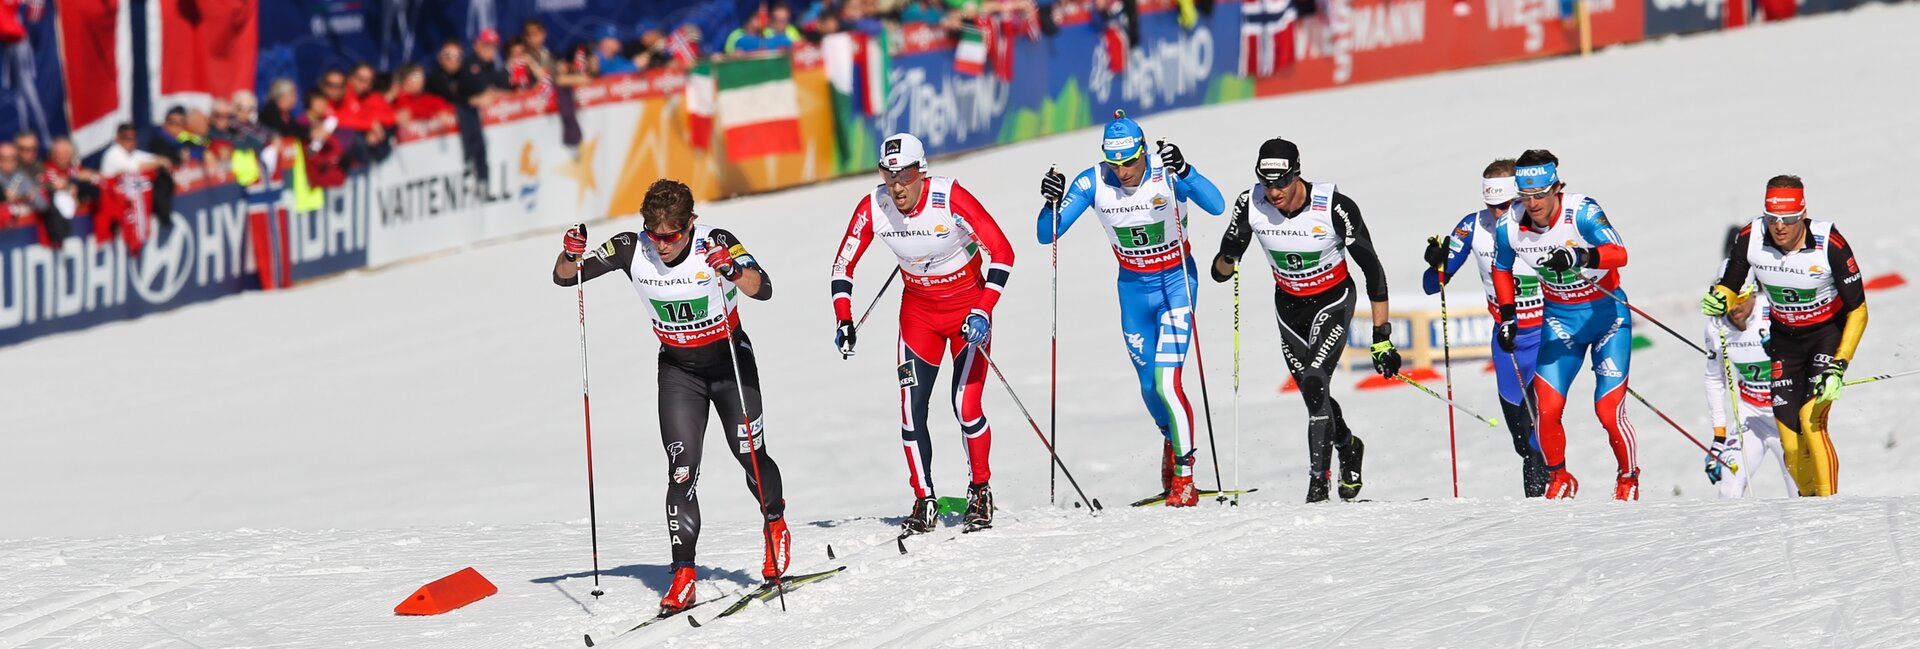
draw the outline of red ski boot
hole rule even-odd
[[[1197,504],[1198,496],[1198,491],[1193,484],[1191,476],[1172,476],[1170,490],[1165,504],[1170,507],[1192,507]]]
[[[1638,469],[1618,473],[1614,498],[1623,501],[1638,501],[1639,492]]]
[[[766,531],[767,535],[763,566],[763,577],[770,582],[777,580],[785,574],[789,565],[791,546],[791,536],[783,517],[767,523]]]
[[[1548,499],[1572,498],[1577,494],[1578,482],[1572,475],[1563,468],[1551,470],[1549,483],[1545,494]]]
[[[696,571],[692,564],[676,564],[673,568],[673,581],[666,594],[661,600],[659,615],[664,616],[677,613],[693,606],[696,601],[695,593]]]

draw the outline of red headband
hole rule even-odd
[[[1765,213],[1776,216],[1795,216],[1805,213],[1804,188],[1767,188],[1765,196]]]

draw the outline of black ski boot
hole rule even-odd
[[[1550,479],[1550,474],[1538,452],[1530,452],[1523,459],[1523,487],[1525,496],[1529,498],[1538,498],[1544,496]]]
[[[1329,476],[1324,473],[1310,473],[1306,499],[1309,504],[1327,501],[1329,497]]]
[[[1351,501],[1357,497],[1363,485],[1362,478],[1362,463],[1364,451],[1364,445],[1360,437],[1349,434],[1349,440],[1346,445],[1336,448],[1340,467],[1340,479],[1338,493],[1343,501]]]
[[[900,538],[918,534],[923,534],[931,531],[937,527],[938,505],[936,498],[930,496],[916,499],[909,515],[901,524]]]
[[[968,486],[968,505],[963,517],[963,533],[969,533],[987,529],[992,527],[994,504],[992,491],[987,483],[982,483]]]

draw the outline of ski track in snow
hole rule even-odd
[[[784,467],[798,573],[847,564],[845,574],[702,629],[674,619],[601,646],[960,647],[1903,647],[1920,646],[1920,479],[1907,429],[1912,379],[1849,388],[1833,419],[1843,495],[1829,500],[1787,500],[1772,466],[1757,470],[1750,501],[1714,502],[1697,449],[1635,403],[1644,503],[1606,503],[1613,458],[1590,412],[1590,378],[1575,382],[1567,411],[1570,467],[1587,489],[1574,503],[1523,502],[1507,433],[1459,418],[1460,501],[1451,500],[1445,410],[1413,390],[1353,391],[1363,373],[1342,372],[1334,391],[1367,447],[1367,503],[1301,505],[1304,409],[1284,381],[1261,268],[1244,268],[1242,404],[1233,414],[1230,287],[1202,281],[1200,304],[1217,443],[1226,482],[1261,487],[1238,507],[1126,508],[1123,503],[1155,490],[1159,448],[1118,341],[1111,252],[1088,223],[1061,242],[1060,450],[1090,496],[1118,505],[1095,517],[1075,508],[1065,479],[1049,505],[1047,458],[1001,387],[989,387],[986,409],[998,429],[993,482],[1002,511],[995,530],[909,539],[901,557],[891,535],[906,506],[890,346],[897,293],[884,299],[852,361],[833,352],[824,273],[848,211],[872,180],[859,178],[700,206],[703,217],[739,233],[779,284],[776,300],[743,307],[766,380],[769,451]],[[8,447],[0,455],[0,647],[142,649],[237,647],[572,647],[643,620],[667,584],[651,339],[632,289],[607,280],[589,286],[602,599],[590,597],[573,294],[546,279],[555,241],[544,235],[0,349]],[[1229,198],[1242,190],[1256,142],[1278,132],[1301,142],[1308,178],[1336,181],[1362,205],[1400,306],[1438,303],[1416,293],[1421,241],[1477,205],[1477,171],[1491,158],[1545,145],[1560,155],[1571,189],[1598,197],[1634,254],[1622,277],[1633,301],[1689,337],[1726,228],[1754,213],[1766,176],[1804,174],[1814,214],[1839,222],[1869,275],[1916,267],[1908,176],[1920,163],[1914,70],[1920,68],[1920,6],[1906,3],[1604,51],[1592,57],[1508,65],[1146,117],[1149,136],[1176,141]],[[1097,135],[1083,131],[933,163],[979,195],[1014,242],[1020,260],[996,316],[996,358],[1036,418],[1047,418],[1048,250],[1032,241],[1033,180],[1044,164],[1091,161]],[[760,544],[752,502],[726,454],[709,453],[700,559],[703,599],[746,591],[758,577]],[[1698,436],[1708,434],[1696,354],[1640,320],[1632,385]],[[1911,288],[1869,294],[1874,318],[1853,367],[1856,377],[1906,369],[1919,306]],[[419,585],[470,564],[499,585],[500,594],[444,617],[400,618],[390,609]],[[936,485],[956,494],[965,469],[945,402],[935,397]],[[1471,408],[1496,412],[1493,379],[1474,361],[1456,364],[1454,394]],[[1552,89],[1562,100],[1524,115],[1497,88]],[[1202,254],[1214,251],[1225,219],[1195,214],[1190,233]],[[866,258],[855,301],[870,299],[889,261],[879,249]],[[1449,306],[1478,309],[1478,278],[1461,278]],[[596,228],[603,236],[639,225],[627,219]]]

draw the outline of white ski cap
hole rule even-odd
[[[878,166],[883,170],[897,172],[911,165],[916,165],[924,172],[927,164],[923,144],[916,136],[906,133],[898,133],[886,139],[881,146]]]

